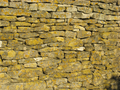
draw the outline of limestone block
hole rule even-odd
[[[71,18],[71,13],[67,12],[53,12],[52,14],[52,18]]]
[[[78,46],[82,46],[83,44],[82,40],[78,39],[67,39],[69,38],[65,39],[65,46],[75,47]]]
[[[24,54],[24,58],[27,58],[38,57],[38,52],[35,50],[27,50],[29,51],[25,51]]]
[[[86,31],[80,30],[82,31],[77,32],[77,37],[79,38],[83,38],[90,37],[91,36],[91,32],[87,31]]]
[[[43,74],[42,69],[43,68],[36,68],[32,69],[26,68],[28,69],[21,69],[19,72],[18,76],[20,77],[27,78],[39,76]]]
[[[32,45],[43,44],[43,40],[39,38],[30,38],[26,40],[26,44],[28,45]]]
[[[8,0],[1,0],[0,2],[0,6],[8,6]]]
[[[9,22],[8,21],[4,21],[0,20],[0,26],[9,26]]]
[[[87,6],[91,5],[90,4],[90,1],[85,1],[81,0],[80,1],[76,1],[72,4],[76,5]]]
[[[46,90],[46,83],[43,81],[36,81],[34,82],[29,82],[24,84],[24,89],[27,90],[40,90],[38,89],[42,90]]]
[[[38,3],[38,8],[39,10],[52,11],[56,11],[57,7],[57,4],[48,4]]]
[[[82,7],[77,7],[78,11],[81,11],[85,13],[92,13],[92,8]]]
[[[37,10],[37,4],[30,4],[29,10]]]
[[[18,8],[22,8],[22,3],[20,2],[10,2],[10,3],[9,7]]]

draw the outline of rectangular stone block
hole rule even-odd
[[[69,26],[51,26],[51,30],[73,30],[73,26],[67,25]]]
[[[31,39],[27,39],[26,42],[27,45],[32,45],[43,44],[43,40],[39,38],[29,38]]]
[[[44,61],[40,61],[38,62],[38,66],[42,67],[43,68],[56,65],[62,61],[56,60],[46,60]]]
[[[26,68],[28,69],[21,69],[19,72],[18,76],[22,78],[27,78],[39,76],[43,74],[42,69],[43,68],[38,68],[32,69]],[[29,89],[28,88],[28,90],[29,90]]]
[[[81,64],[77,62],[73,62],[71,63],[60,63],[58,67],[58,70],[60,70],[60,72],[77,72],[82,70],[82,64]]]
[[[68,7],[65,9],[69,12],[77,11],[77,8],[74,6],[70,6],[72,7]]]
[[[30,16],[31,13],[27,10],[20,9],[10,8],[1,8],[0,10],[0,14],[3,15],[18,15],[16,16],[21,15]]]
[[[75,47],[79,46],[83,46],[83,44],[82,40],[78,39],[74,39],[66,38],[65,41],[65,46]]]
[[[37,4],[30,4],[29,10],[37,10]]]
[[[13,34],[7,33],[0,33],[0,40],[8,40],[13,39]]]
[[[116,32],[106,32],[102,34],[102,37],[108,39],[117,39],[118,37],[118,33]]]
[[[0,26],[9,26],[9,24],[10,26],[9,21],[4,21],[0,20]]]
[[[24,2],[35,3],[36,2],[37,3],[41,1],[39,0],[23,0]]]
[[[15,16],[0,16],[0,19],[7,21],[15,21],[17,17]]]
[[[52,18],[71,18],[71,13],[67,12],[53,12],[52,14]]]
[[[38,10],[53,11],[56,11],[57,7],[57,4],[50,4],[38,3]]]
[[[18,27],[17,32],[29,32],[35,30],[33,28],[29,27]]]
[[[92,13],[92,8],[84,7],[77,7],[78,11],[81,11],[85,13]]]
[[[24,83],[23,87],[24,87],[25,90],[46,90],[46,83],[43,81],[36,81],[34,82],[30,82]]]
[[[36,33],[20,33],[20,38],[31,38],[38,37],[40,35]]]
[[[0,6],[8,6],[8,0],[0,0]]]
[[[86,1],[81,0],[77,1],[76,1],[72,4],[74,5],[78,5],[85,6],[89,6],[90,5],[90,1]]]
[[[80,38],[86,38],[91,36],[91,32],[87,31],[80,30],[82,31],[77,32],[77,37]]]
[[[77,55],[78,60],[79,59],[84,58],[89,58],[90,56],[90,52],[78,52]]]
[[[31,24],[26,22],[11,22],[11,26],[31,26]]]
[[[51,14],[46,11],[38,11],[36,12],[31,12],[32,17],[39,17],[46,18],[50,18],[51,16]]]
[[[20,2],[10,2],[10,3],[9,7],[18,8],[22,8],[22,3]]]
[[[76,18],[89,18],[93,16],[93,13],[87,14],[85,14],[81,12],[73,12],[73,17]]]

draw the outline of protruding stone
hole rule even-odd
[[[0,41],[0,47],[2,47],[2,41]]]

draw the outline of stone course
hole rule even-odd
[[[0,0],[0,90],[120,90],[115,82],[110,79],[114,76],[120,76],[120,14],[120,0]],[[111,86],[112,89],[106,89]]]

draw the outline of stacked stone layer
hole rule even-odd
[[[0,0],[0,90],[107,90],[106,87],[112,86],[113,89],[117,89],[116,82],[110,80],[112,76],[119,76],[120,74],[120,21],[120,0]]]

